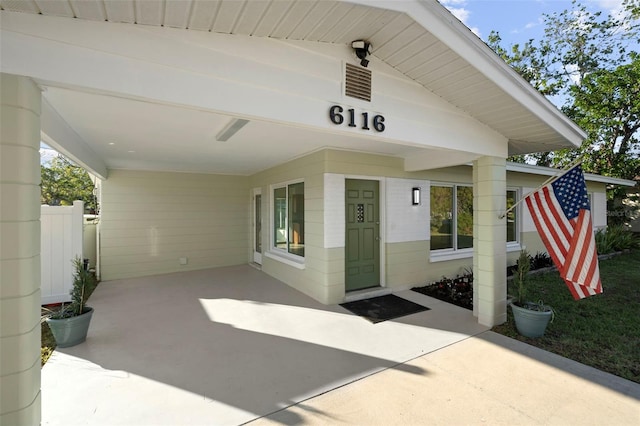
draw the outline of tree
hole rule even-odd
[[[559,103],[563,112],[587,132],[587,137],[580,148],[531,154],[514,158],[518,161],[526,160],[540,165],[564,167],[580,156],[585,171],[619,178],[634,179],[640,176],[640,56],[636,51],[640,43],[640,0],[623,0],[620,13],[604,16],[599,12],[592,12],[575,0],[572,4],[572,8],[559,13],[544,15],[545,35],[541,41],[530,40],[523,45],[513,45],[508,50],[501,46],[501,39],[499,33],[491,32],[487,44],[539,91]],[[623,198],[625,190],[619,189],[609,195],[613,198]]]
[[[63,156],[56,156],[51,162],[49,166],[41,165],[41,203],[48,205],[72,205],[74,200],[82,200],[85,204],[85,209],[91,211],[96,211],[96,199],[94,193],[94,185],[86,170],[72,163]]]
[[[606,80],[638,86],[638,81],[631,79],[624,81],[619,79],[639,57],[632,51],[640,42],[638,30],[640,26],[640,0],[623,0],[621,13],[604,17],[601,12],[591,12],[584,6],[574,0],[571,9],[558,13],[544,15],[545,35],[541,41],[530,40],[523,45],[512,45],[509,50],[502,47],[499,33],[491,32],[487,44],[538,90],[546,96],[554,96],[568,116],[576,121],[588,115],[593,118],[596,110],[587,113],[584,109],[597,105],[596,100],[620,90],[612,87],[608,94],[598,89],[597,85],[584,83],[595,83],[594,73],[601,84]],[[621,126],[617,119],[603,120],[610,111],[600,110],[599,127],[585,126],[589,136],[582,148],[573,152],[541,153],[527,158],[542,165],[563,166],[582,153],[589,154],[596,150],[589,148],[592,142],[601,141],[605,134],[613,137],[618,133],[608,128]],[[637,157],[637,138],[631,138],[626,141],[629,146],[624,155]],[[621,96],[628,103],[624,106],[629,111],[637,109],[637,97]],[[617,150],[621,144],[610,141],[600,147]],[[611,175],[626,177],[616,171],[610,171]],[[626,117],[633,120],[633,114]],[[610,117],[619,117],[618,113]],[[596,172],[601,170],[588,170]]]

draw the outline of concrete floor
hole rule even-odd
[[[486,331],[468,311],[408,290],[396,294],[427,306],[432,310],[373,325],[338,306],[324,306],[248,265],[101,283],[89,302],[96,309],[87,341],[73,348],[58,349],[42,370],[42,423],[46,425],[69,424],[108,425],[222,425],[254,422],[272,424],[475,424],[561,424],[612,424],[637,423],[640,419],[640,386]]]

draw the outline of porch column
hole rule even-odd
[[[497,157],[482,157],[473,162],[474,206],[473,222],[474,236],[474,253],[473,257],[474,277],[474,313],[478,318],[480,324],[491,326],[506,322],[506,232],[505,219],[499,219],[499,215],[504,212],[506,205],[506,159]]]
[[[41,93],[32,79],[8,74],[0,74],[0,424],[39,425],[41,418],[40,387],[40,300],[40,172],[39,157]]]

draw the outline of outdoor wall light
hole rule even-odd
[[[420,205],[421,201],[421,190],[419,187],[415,187],[413,188],[412,189],[412,205],[417,206],[415,205]]]

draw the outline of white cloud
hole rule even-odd
[[[43,143],[42,142],[39,150],[40,154],[40,164],[46,164],[50,163],[52,159],[60,155],[58,152],[52,149]]]
[[[448,10],[461,21],[466,24],[469,17],[471,13],[468,9],[462,8],[448,7]]]
[[[601,8],[613,14],[614,13],[618,13],[622,8],[622,0],[598,0],[597,3],[600,7]]]
[[[440,0],[440,3],[444,6],[458,19],[468,27],[469,27],[468,20],[472,13],[470,10],[465,7],[469,1],[465,0]],[[481,38],[481,33],[478,27],[470,27],[470,30],[479,37]]]

